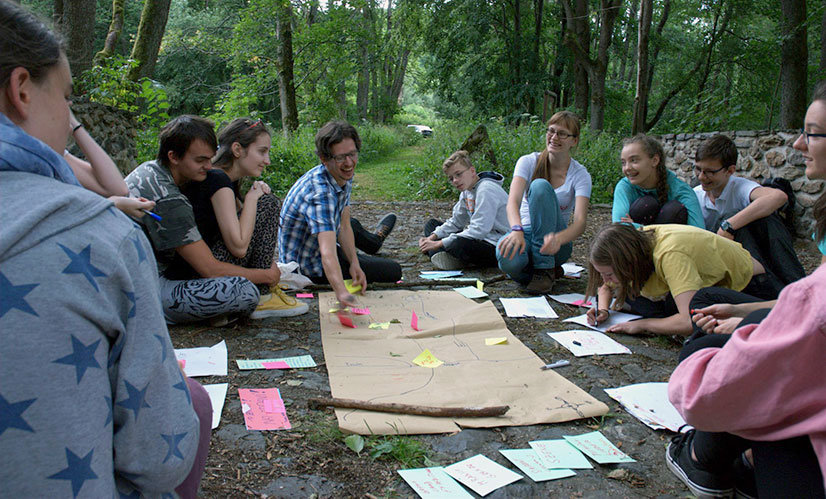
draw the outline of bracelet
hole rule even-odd
[[[72,134],[73,134],[80,128],[84,126],[82,125],[84,124],[80,123],[79,124],[72,128]]]
[[[598,315],[603,311],[610,315],[610,310],[608,309],[598,309],[597,311],[597,315]]]

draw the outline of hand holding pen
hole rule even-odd
[[[587,311],[587,318],[589,325],[596,326],[605,321],[609,319],[610,313],[608,309],[598,309],[598,302],[595,301],[595,306]]]

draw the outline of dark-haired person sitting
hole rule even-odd
[[[350,278],[365,291],[368,282],[395,282],[402,276],[400,264],[387,259],[357,254],[352,226],[350,222],[350,196],[361,140],[355,127],[343,121],[333,121],[324,125],[315,136],[316,153],[322,163],[307,172],[292,186],[284,200],[281,210],[279,240],[279,260],[285,263],[292,261],[298,262],[302,273],[317,283],[330,283],[338,301],[345,306],[356,305],[355,297],[349,293],[343,279]]]
[[[69,132],[71,73],[61,42],[49,29],[16,3],[0,0],[0,217],[0,496],[13,498],[46,497],[196,497],[208,450],[212,413],[208,395],[200,384],[183,376],[175,359],[158,297],[155,263],[149,243],[140,229],[108,200],[82,187],[63,157]]]
[[[803,277],[805,272],[794,250],[792,236],[777,212],[787,204],[789,196],[780,189],[762,186],[754,181],[735,175],[738,152],[735,144],[729,137],[719,134],[703,142],[696,151],[694,172],[700,183],[694,190],[700,205],[706,229],[716,232],[720,236],[739,242],[785,285]]]
[[[159,135],[159,151],[157,160],[143,163],[127,176],[126,181],[131,193],[156,202],[154,211],[162,220],[144,217],[142,223],[155,251],[160,275],[161,299],[167,323],[182,323],[233,315],[263,318],[273,316],[272,312],[264,307],[259,311],[259,291],[255,284],[274,286],[280,281],[280,271],[274,261],[269,268],[247,268],[218,260],[204,241],[197,227],[190,202],[181,192],[180,187],[191,181],[205,181],[218,145],[212,122],[196,116],[185,115],[175,118],[163,127]],[[175,267],[181,267],[181,259],[202,278],[183,280],[174,279]]]
[[[271,135],[264,122],[239,117],[225,126],[218,136],[219,144],[218,152],[212,161],[213,166],[204,181],[191,181],[181,188],[191,203],[199,232],[217,260],[250,269],[268,269],[274,260],[277,241],[280,201],[272,194],[268,185],[262,181],[254,181],[242,201],[239,189],[239,182],[245,178],[259,178],[270,161]],[[257,285],[263,299],[253,317],[266,311],[270,316],[288,317],[307,313],[308,306],[285,294],[280,287],[261,283]],[[189,279],[200,277],[189,264],[180,260],[168,269],[168,278]]]

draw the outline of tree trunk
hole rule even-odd
[[[125,0],[113,0],[112,5],[112,19],[109,27],[107,36],[105,40],[103,49],[96,54],[94,58],[94,63],[99,65],[114,54],[116,46],[123,28],[124,20],[124,8]]]
[[[64,0],[54,0],[53,22],[57,26],[62,26],[63,21],[64,7]]]
[[[648,50],[650,29],[651,25],[653,8],[653,0],[642,0],[640,10],[638,29],[637,64],[636,91],[634,101],[632,119],[632,136],[645,131],[646,105],[648,98],[649,89],[648,84],[649,80],[648,75],[649,66],[648,57]]]
[[[590,43],[583,43],[587,37],[590,42],[590,28],[588,24],[587,5],[586,0],[576,0],[575,9],[571,9],[569,0],[561,0],[569,23],[573,22],[575,27],[573,36],[566,36],[566,44],[573,52],[577,62],[587,73],[590,86],[590,106],[589,125],[590,129],[595,131],[602,130],[604,123],[605,80],[608,66],[609,51],[613,36],[613,28],[623,0],[600,0],[599,25],[600,25],[596,58],[591,59],[589,55]]]
[[[626,81],[626,69],[628,65],[629,52],[631,49],[631,41],[637,31],[635,27],[639,5],[638,4],[639,0],[633,0],[632,3],[628,18],[625,24],[623,47],[621,50],[621,59],[616,78],[621,81]],[[632,66],[634,63],[632,59]]]
[[[168,17],[171,0],[145,0],[135,41],[130,57],[139,63],[129,71],[128,78],[134,82],[144,77],[152,77]]]
[[[781,38],[782,42],[780,55],[781,77],[780,127],[788,129],[801,127],[806,109],[808,52],[807,47],[806,12],[806,0],[781,0]]]
[[[818,78],[820,80],[826,78],[826,9],[824,9],[821,20],[820,43],[821,50],[820,51],[819,75]]]
[[[294,68],[292,38],[292,11],[291,4],[289,0],[283,2],[278,11],[276,22],[276,29],[279,42],[277,55],[278,61],[278,72],[279,92],[282,126],[282,130],[285,136],[288,136],[298,128],[298,121],[294,77]]]
[[[96,6],[96,0],[72,0],[62,4],[62,22],[63,30],[66,35],[66,51],[72,73],[79,76],[84,71],[91,67],[93,55],[93,36]]]
[[[571,49],[574,55],[574,97],[575,107],[581,117],[585,117],[588,111],[590,90],[589,77],[587,65],[589,61],[590,35],[588,4],[587,0],[574,0],[573,7],[569,0],[560,0],[563,7],[563,11],[566,18],[566,31],[564,39],[564,44]]]
[[[523,62],[522,58],[521,37],[521,0],[513,0],[514,7],[513,16],[513,51],[511,60],[512,70],[512,74],[514,77],[514,81],[518,88],[523,88],[524,83],[521,72],[521,67]],[[514,104],[514,110],[521,111],[524,109],[521,102],[516,101]]]
[[[534,35],[533,58],[533,63],[534,67],[544,69],[545,65],[541,62],[540,45],[542,30],[542,19],[544,3],[544,0],[534,0]],[[533,92],[529,97],[528,106],[528,112],[533,115],[537,115],[536,108],[536,96]]]
[[[357,94],[356,101],[359,119],[366,120],[368,115],[369,88],[370,71],[369,44],[366,35],[360,47],[360,63],[357,86]],[[364,33],[368,32],[371,24],[371,16],[369,10],[369,5],[362,6],[363,22]]]
[[[654,48],[648,59],[649,63],[647,88],[649,91],[652,88],[656,62],[661,48],[663,44],[663,38],[662,34],[670,13],[671,0],[665,0],[663,3],[663,8],[661,17],[656,30],[655,31]],[[648,100],[647,97],[644,105],[645,117],[648,113]],[[652,19],[653,17],[653,8],[652,10]]]

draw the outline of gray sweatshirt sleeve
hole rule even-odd
[[[444,223],[435,229],[434,232],[439,239],[443,239],[454,233],[462,231],[471,219],[465,204],[465,194],[461,193],[459,199],[453,208],[451,217]]]
[[[482,241],[486,240],[494,228],[499,211],[504,209],[507,198],[503,198],[496,196],[494,190],[501,190],[501,187],[492,182],[485,181],[480,183],[477,189],[475,199],[475,209],[471,217],[467,217],[467,221],[462,231],[452,234],[443,240],[444,247],[449,248],[458,236]],[[464,213],[467,215],[467,209]]]

